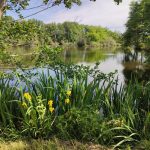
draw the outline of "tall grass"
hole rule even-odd
[[[2,123],[1,125],[5,126],[10,125],[11,127],[15,125],[13,124],[16,118],[16,116],[14,116],[18,113],[17,110],[17,103],[13,103],[12,100],[16,100],[17,99],[16,95],[17,97],[17,92],[15,87],[11,87],[10,84],[11,80],[9,79],[2,78],[1,80],[0,78],[0,119]],[[14,86],[17,86],[18,82],[14,83]]]
[[[150,82],[144,85],[138,81],[130,82],[126,85],[118,85],[118,79],[116,79],[114,73],[104,74],[97,70],[97,67],[91,68],[83,66],[72,65],[68,66],[60,65],[49,69],[48,68],[45,74],[45,70],[38,74],[36,78],[32,79],[26,77],[23,73],[21,76],[17,74],[13,75],[17,78],[12,85],[10,79],[4,78],[0,78],[0,121],[2,129],[9,127],[18,131],[24,136],[39,138],[39,137],[48,138],[53,135],[66,139],[71,138],[85,141],[84,140],[96,142],[103,144],[114,145],[114,148],[126,144],[132,144],[143,138],[149,139],[150,132],[149,128],[150,124]],[[55,72],[55,76],[51,75]]]

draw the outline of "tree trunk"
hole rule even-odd
[[[6,0],[0,0],[0,20],[1,20],[4,10]]]

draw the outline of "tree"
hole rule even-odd
[[[112,39],[117,42],[119,38],[119,35],[105,28],[103,28],[99,26],[94,26],[82,25],[75,22],[66,22],[57,24],[55,23],[45,24],[41,21],[40,21],[33,19],[17,21],[14,21],[13,17],[8,16],[4,16],[0,21],[0,45],[5,44],[6,46],[8,45],[12,46],[23,45],[51,45],[55,45],[67,43],[85,43],[90,45],[92,43],[90,42],[101,43],[107,43],[105,42],[109,40],[107,39]]]
[[[129,19],[126,25],[127,29],[124,35],[124,39],[126,47],[127,46],[135,46],[135,48],[140,49],[145,49],[150,48],[150,16],[150,1],[148,0],[142,0],[139,2],[133,2],[131,5],[131,10],[129,15]]]
[[[11,10],[15,10],[16,12],[20,12],[20,10],[24,9],[30,4],[28,3],[32,0],[0,0],[0,20],[2,16],[5,11],[11,9]],[[81,0],[53,0],[55,1],[49,0],[43,0],[43,4],[47,6],[47,8],[45,9],[47,9],[54,6],[62,4],[64,4],[66,8],[72,8],[70,7],[74,4],[81,5]],[[123,1],[121,0],[114,0],[118,4]],[[89,0],[92,1],[97,1],[95,0]],[[41,7],[39,6],[34,6],[37,7]],[[41,6],[43,6],[42,4]]]

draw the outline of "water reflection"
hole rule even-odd
[[[103,60],[107,58],[107,54],[106,56],[105,53],[103,50],[97,49],[99,50],[93,49],[77,49],[73,48],[75,49],[68,49],[64,50],[63,55],[62,61],[63,60],[65,62],[79,63],[80,62],[86,62],[90,63],[90,62],[92,63],[98,61]]]
[[[61,55],[60,59],[64,61],[65,62],[71,62],[77,64],[81,64],[90,66],[94,66],[96,62],[100,62],[99,68],[102,72],[107,73],[113,72],[118,69],[118,74],[117,74],[120,83],[128,82],[130,79],[136,76],[139,81],[148,81],[150,78],[150,53],[146,52],[142,52],[134,51],[124,53],[121,51],[112,50],[108,49],[78,49],[70,47],[65,49]],[[25,47],[21,47],[11,50],[12,54],[13,55],[17,55],[18,59],[20,59],[20,63],[22,63],[26,66],[31,67],[33,66],[37,59],[35,54],[33,48]],[[7,68],[4,70],[8,70],[7,66],[3,66],[3,68]],[[1,65],[0,63],[0,67],[2,67]],[[38,71],[38,67],[36,70]]]
[[[145,82],[149,80],[150,78],[150,68],[149,63],[147,58],[149,58],[149,53],[143,52],[132,51],[132,52],[125,53],[122,61],[122,65],[124,66],[123,73],[123,74],[125,78],[125,82],[131,81],[130,80],[135,78],[140,82]]]
[[[21,46],[11,47],[8,49],[7,50],[10,54],[15,55],[19,55],[19,56],[32,54],[36,52],[36,48],[31,46],[25,45],[27,46]]]

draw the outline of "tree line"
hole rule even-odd
[[[85,44],[89,45],[95,43],[97,43],[103,45],[115,45],[120,39],[120,35],[105,28],[98,26],[94,26],[82,25],[75,22],[68,22],[60,23],[56,24],[56,23],[45,24],[41,21],[36,20],[34,19],[30,20],[14,21],[13,17],[8,16],[4,16],[2,20],[0,20],[0,43],[7,46],[8,45],[12,46],[25,45],[50,45],[57,44],[62,45],[65,43],[71,43],[78,44],[78,46],[84,46]]]

